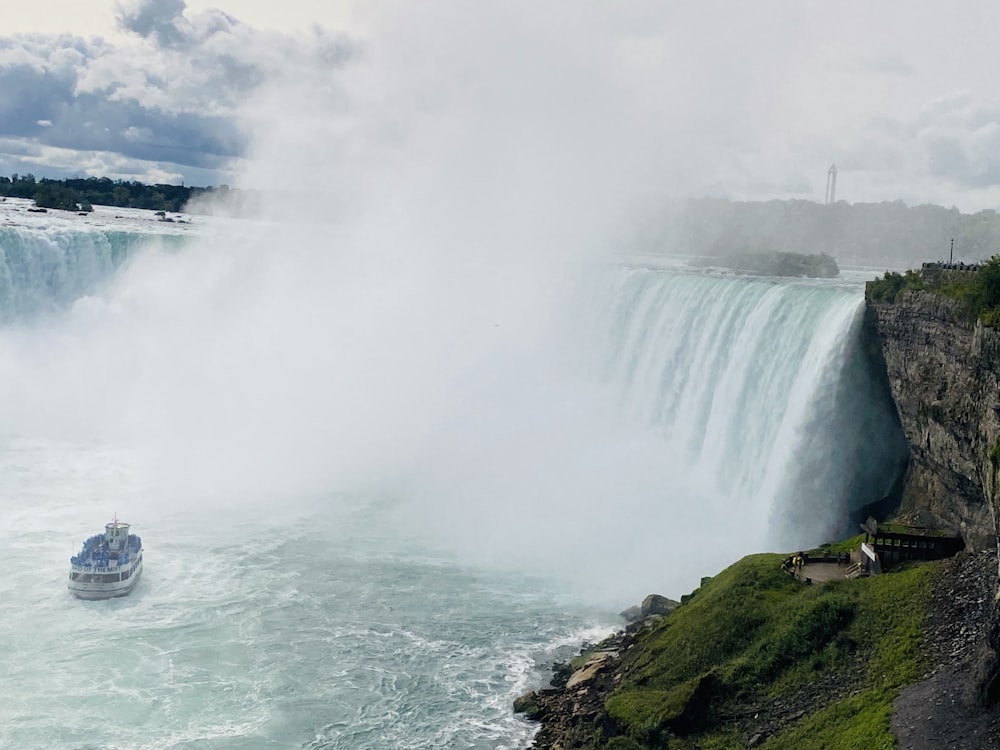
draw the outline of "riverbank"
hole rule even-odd
[[[746,558],[706,582],[681,607],[665,617],[655,616],[618,633],[587,652],[564,687],[539,690],[520,699],[516,708],[542,724],[532,746],[536,750],[577,747],[640,750],[647,748],[812,748],[893,745],[920,750],[944,746],[949,739],[964,748],[997,747],[997,714],[976,708],[972,672],[984,632],[997,563],[995,552],[987,551],[929,563],[913,563],[877,578],[805,586],[780,572],[780,555],[759,555]]]
[[[537,692],[519,701],[519,708],[543,723],[534,748],[612,748],[620,750],[764,747],[768,750],[823,748],[898,747],[920,750],[950,746],[976,750],[1000,746],[1000,603],[996,601],[998,527],[1000,515],[1000,337],[990,307],[1000,299],[1000,260],[992,260],[959,290],[910,272],[896,290],[894,275],[868,285],[861,343],[872,380],[895,404],[894,424],[905,436],[910,458],[897,490],[871,507],[871,513],[892,513],[906,525],[937,528],[959,535],[966,550],[951,559],[890,565],[885,575],[805,585],[780,572],[780,555],[752,555],[707,580],[664,620],[652,620],[601,645],[601,656],[573,674],[565,687]],[[986,290],[978,308],[969,307],[965,289]],[[858,548],[859,538],[826,547],[826,553]]]

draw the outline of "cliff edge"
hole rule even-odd
[[[902,290],[892,300],[876,299],[871,283],[866,290],[866,337],[876,356],[883,356],[892,394],[912,454],[903,486],[900,516],[912,524],[952,527],[962,535],[969,549],[1000,549],[1000,329],[984,324],[982,316],[971,318],[961,300],[923,289]],[[980,704],[993,705],[1000,701],[1000,593],[995,581],[993,600],[988,612],[985,633],[968,688]]]
[[[891,391],[912,456],[905,476],[899,516],[912,525],[948,528],[960,533],[971,551],[997,547],[996,486],[997,439],[1000,433],[1000,332],[981,323],[964,320],[960,301],[925,290],[904,291],[895,302],[879,301],[867,296],[865,334],[875,356],[884,360]]]
[[[979,750],[1000,747],[1000,607],[997,599],[1000,496],[1000,262],[997,257],[985,269],[933,269],[933,274],[891,274],[867,287],[862,345],[879,378],[884,371],[910,454],[895,520],[908,525],[955,531],[964,539],[967,549],[951,559],[896,565],[885,574],[856,580],[849,576],[813,586],[788,574],[779,554],[752,555],[707,579],[669,613],[642,620],[564,666],[562,683],[521,697],[515,710],[543,723],[533,746],[539,749],[760,748],[778,750],[829,747],[901,747],[916,750],[953,746]],[[834,557],[858,548],[866,537],[857,535],[809,553]]]

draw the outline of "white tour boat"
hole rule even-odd
[[[139,536],[129,533],[130,525],[116,519],[106,525],[104,533],[90,537],[84,543],[81,553],[71,558],[71,567],[68,586],[70,593],[82,599],[102,599],[125,596],[133,589],[141,574],[143,562],[141,540]]]

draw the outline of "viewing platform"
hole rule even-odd
[[[870,518],[861,527],[865,531],[864,540],[849,552],[842,552],[836,555],[799,552],[783,559],[782,569],[804,583],[808,584],[876,575],[901,562],[909,560],[936,560],[953,556],[965,548],[965,543],[960,536],[932,529],[894,525],[887,528],[880,528],[874,519]]]

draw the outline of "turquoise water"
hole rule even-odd
[[[168,246],[140,242],[148,217],[36,218],[18,212],[0,232],[7,273],[0,289],[0,538],[5,564],[0,581],[0,747],[96,749],[337,748],[524,748],[536,728],[510,712],[513,698],[546,682],[545,666],[622,624],[615,614],[653,591],[677,598],[743,554],[819,543],[846,524],[849,511],[878,498],[894,477],[898,431],[858,355],[863,286],[857,281],[815,282],[739,278],[551,259],[535,266],[422,247],[419,255],[299,226],[221,224]],[[145,544],[143,579],[130,597],[106,602],[78,602],[66,592],[69,558],[116,513]]]
[[[0,452],[4,505],[0,544],[8,553],[0,594],[8,606],[0,624],[2,689],[0,746],[26,748],[520,748],[526,745],[534,728],[510,713],[512,698],[543,680],[539,667],[581,640],[604,633],[615,620],[612,614],[566,602],[543,579],[472,568],[431,553],[394,526],[392,501],[351,498],[268,498],[234,512],[188,508],[129,518],[145,543],[145,573],[130,597],[102,602],[79,602],[65,591],[71,525],[79,543],[88,531],[69,521],[91,513],[98,528],[106,505],[93,490],[130,482],[130,460],[111,450],[22,441]]]
[[[63,226],[47,226],[27,228],[0,224],[0,323],[59,310],[70,305],[77,299],[100,289],[150,237],[139,232],[101,227],[85,231]],[[167,247],[181,247],[185,239],[180,236],[161,236],[156,241]]]

